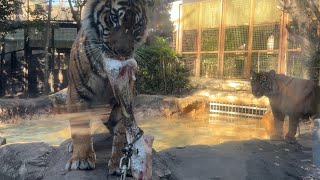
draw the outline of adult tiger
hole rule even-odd
[[[271,139],[282,139],[283,128],[283,124],[285,116],[289,116],[289,129],[284,139],[289,143],[295,143],[296,141],[295,137],[299,123],[299,119],[306,119],[306,118],[318,116],[319,111],[320,97],[320,88],[314,81],[290,77],[282,74],[276,74],[274,70],[267,72],[263,72],[257,73],[251,70],[251,82],[252,92],[255,97],[259,98],[266,95],[269,99],[270,104],[274,118],[274,128],[275,132],[271,137]]]
[[[135,48],[142,43],[146,35],[148,18],[147,18],[149,6],[153,3],[152,0],[90,0],[85,4],[82,20],[82,27],[73,45],[71,52],[68,75],[69,79],[67,98],[67,104],[69,112],[82,112],[102,104],[110,104],[112,109],[110,117],[106,125],[114,135],[116,140],[113,145],[112,157],[108,164],[109,168],[109,173],[113,173],[117,172],[120,158],[122,156],[120,148],[126,143],[125,133],[121,120],[123,116],[121,112],[121,107],[114,97],[113,90],[108,79],[108,67],[106,67],[106,58],[118,59],[120,61],[132,59]],[[91,169],[95,168],[95,156],[90,135],[90,115],[86,116],[81,115],[70,120],[73,148],[73,153],[71,158],[66,165],[66,169]]]

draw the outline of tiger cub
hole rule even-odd
[[[153,4],[152,0],[91,0],[86,2],[82,18],[82,26],[72,47],[68,73],[69,82],[67,96],[67,106],[69,112],[89,112],[98,105],[102,105],[110,104],[112,110],[108,122],[105,124],[114,136],[112,155],[109,165],[109,173],[118,173],[119,162],[122,155],[121,149],[126,142],[125,131],[121,122],[122,117],[121,108],[115,99],[110,83],[107,76],[106,58],[116,59],[120,61],[133,58],[134,52],[138,45],[142,44],[146,36],[148,19],[148,10]],[[95,155],[90,134],[90,114],[84,115],[83,114],[70,120],[72,140],[73,145],[71,158],[66,165],[66,169],[72,169],[87,170],[95,168]]]
[[[257,73],[253,71],[250,72],[251,76],[251,86],[253,95],[258,98],[264,96],[268,97],[274,118],[274,127],[275,131],[271,138],[272,139],[278,139],[278,140],[283,138],[283,124],[286,114],[289,118],[289,129],[284,139],[289,143],[295,143],[296,139],[295,137],[299,123],[299,119],[305,119],[318,116],[319,111],[320,97],[320,88],[314,81],[290,77],[282,74],[278,74],[273,70],[272,70],[268,72],[263,72]]]

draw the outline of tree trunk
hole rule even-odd
[[[3,32],[1,35],[2,42],[1,46],[2,52],[1,50],[0,66],[0,97],[4,96],[5,94],[5,89],[4,82],[3,84],[5,77],[4,79],[3,67],[5,56],[5,35]]]
[[[45,43],[45,59],[44,64],[45,62],[44,79],[44,88],[45,94],[49,94],[50,92],[50,90],[49,83],[48,83],[50,71],[49,70],[49,53],[50,37],[50,33],[51,29],[50,26],[51,18],[52,0],[49,0],[48,13],[48,17],[46,25]]]
[[[27,65],[27,78],[28,84],[27,82],[28,96],[29,98],[33,98],[38,97],[37,78],[38,74],[37,76],[36,64],[35,59],[32,58],[32,51],[29,44],[29,29],[28,26],[25,30],[24,45],[24,54]]]

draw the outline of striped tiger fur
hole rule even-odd
[[[263,96],[268,97],[274,118],[274,133],[271,137],[271,139],[282,139],[283,128],[283,124],[285,116],[289,116],[289,128],[288,132],[285,137],[285,140],[289,143],[295,143],[296,139],[295,137],[299,123],[300,119],[316,118],[319,114],[320,100],[320,87],[314,82],[310,80],[295,78],[291,77],[281,74],[276,74],[274,70],[267,72],[263,72],[257,73],[251,70],[251,82],[252,92],[255,97],[259,98]]]
[[[118,170],[118,164],[122,155],[121,148],[126,142],[125,134],[123,126],[121,122],[122,114],[119,105],[115,99],[111,86],[108,80],[106,69],[103,57],[109,57],[114,59],[123,60],[132,58],[135,50],[139,45],[143,43],[147,33],[148,13],[149,6],[153,2],[150,0],[90,0],[85,4],[82,20],[82,26],[74,43],[71,52],[68,74],[69,81],[67,97],[67,103],[68,111],[76,114],[76,112],[88,112],[87,116],[83,114],[76,115],[70,120],[72,140],[73,146],[71,159],[66,164],[67,169],[75,169],[86,170],[95,168],[95,156],[90,135],[90,110],[100,105],[108,105],[112,110],[106,126],[114,136],[113,149],[111,160],[109,162],[109,173],[116,173]]]

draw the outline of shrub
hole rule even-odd
[[[138,93],[155,94],[180,94],[186,91],[189,87],[189,83],[188,74],[184,67],[184,64],[178,59],[174,50],[170,46],[170,45],[164,38],[156,37],[153,43],[148,46],[144,46],[140,48],[136,51],[136,58],[139,65],[139,70],[137,76],[137,82],[136,87]]]

